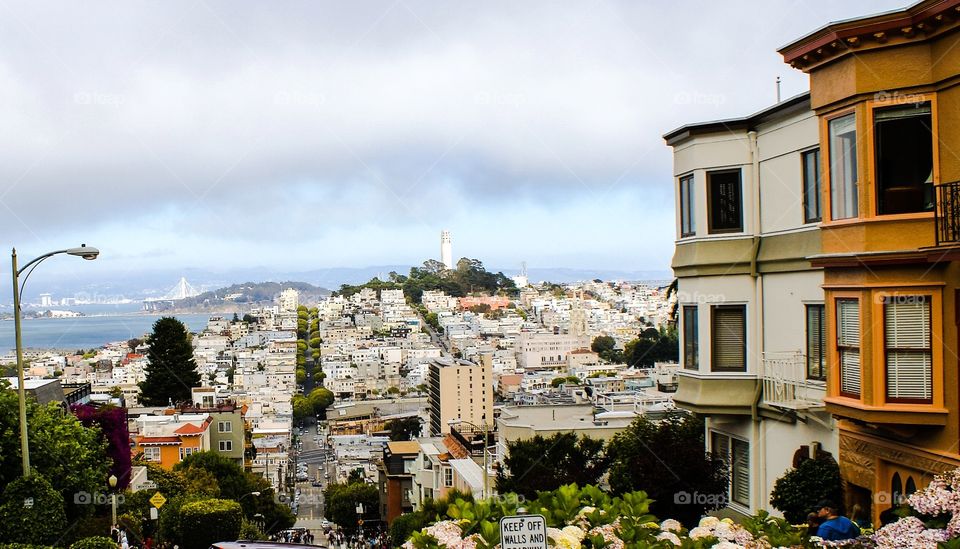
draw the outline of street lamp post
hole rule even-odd
[[[450,425],[454,425],[464,423],[472,426],[476,428],[480,428],[483,432],[483,486],[482,499],[486,499],[488,496],[488,486],[489,482],[488,465],[487,448],[489,428],[485,419],[482,421],[480,426],[468,421],[461,419],[454,419],[447,423]]]
[[[99,254],[99,250],[84,244],[79,247],[55,251],[44,254],[36,258],[18,269],[18,265],[16,249],[12,249],[12,277],[13,289],[16,357],[18,370],[18,388],[20,427],[23,476],[28,477],[30,473],[29,449],[26,410],[26,402],[22,345],[21,318],[21,311],[22,285],[19,280],[21,274],[25,271],[24,284],[38,264],[47,258],[60,254],[66,254],[81,257],[87,260],[95,260]]]
[[[111,524],[116,526],[117,522],[117,507],[116,488],[118,481],[117,477],[115,475],[111,474],[108,479],[108,482],[111,489],[111,509],[112,513],[111,515],[112,519]]]

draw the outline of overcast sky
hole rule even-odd
[[[86,241],[104,251],[95,268],[107,275],[161,267],[230,268],[262,265],[288,269],[415,263],[438,255],[440,230],[452,231],[455,257],[470,256],[495,266],[586,267],[631,270],[668,268],[674,239],[671,152],[660,135],[684,123],[749,114],[775,101],[774,78],[782,76],[784,98],[807,90],[807,77],[783,64],[776,48],[831,21],[904,6],[906,0],[699,2],[582,1],[462,2],[401,0],[381,2],[45,2],[0,3],[0,242],[19,247],[25,257]],[[76,266],[64,258],[43,268],[68,273]]]

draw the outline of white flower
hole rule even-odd
[[[668,540],[676,546],[680,546],[682,543],[680,539],[677,535],[670,531],[664,531],[655,538],[658,540]]]
[[[568,535],[574,538],[579,542],[583,540],[586,536],[586,532],[580,528],[576,526],[565,526],[561,531],[562,534]]]
[[[688,535],[692,539],[699,539],[713,535],[712,529],[708,527],[703,526],[699,526],[690,530]]]
[[[667,519],[662,522],[660,526],[661,530],[666,531],[674,532],[678,532],[683,528],[680,522],[674,519]]]
[[[744,546],[732,542],[726,541],[721,541],[718,543],[713,545],[711,549],[745,549]]]
[[[706,528],[713,528],[721,522],[717,517],[709,516],[704,516],[700,521],[698,526]]]

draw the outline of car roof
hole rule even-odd
[[[302,544],[290,543],[242,540],[232,541],[216,542],[211,545],[210,549],[287,549],[296,548],[301,549],[304,547]]]

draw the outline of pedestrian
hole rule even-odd
[[[817,504],[817,516],[823,520],[818,529],[818,536],[825,541],[838,541],[857,538],[860,534],[860,528],[854,523],[846,517],[841,514],[838,506],[833,502],[829,500],[823,500]]]
[[[120,526],[119,531],[120,540],[119,544],[121,549],[130,549],[129,541],[128,540],[126,531],[124,526]]]

